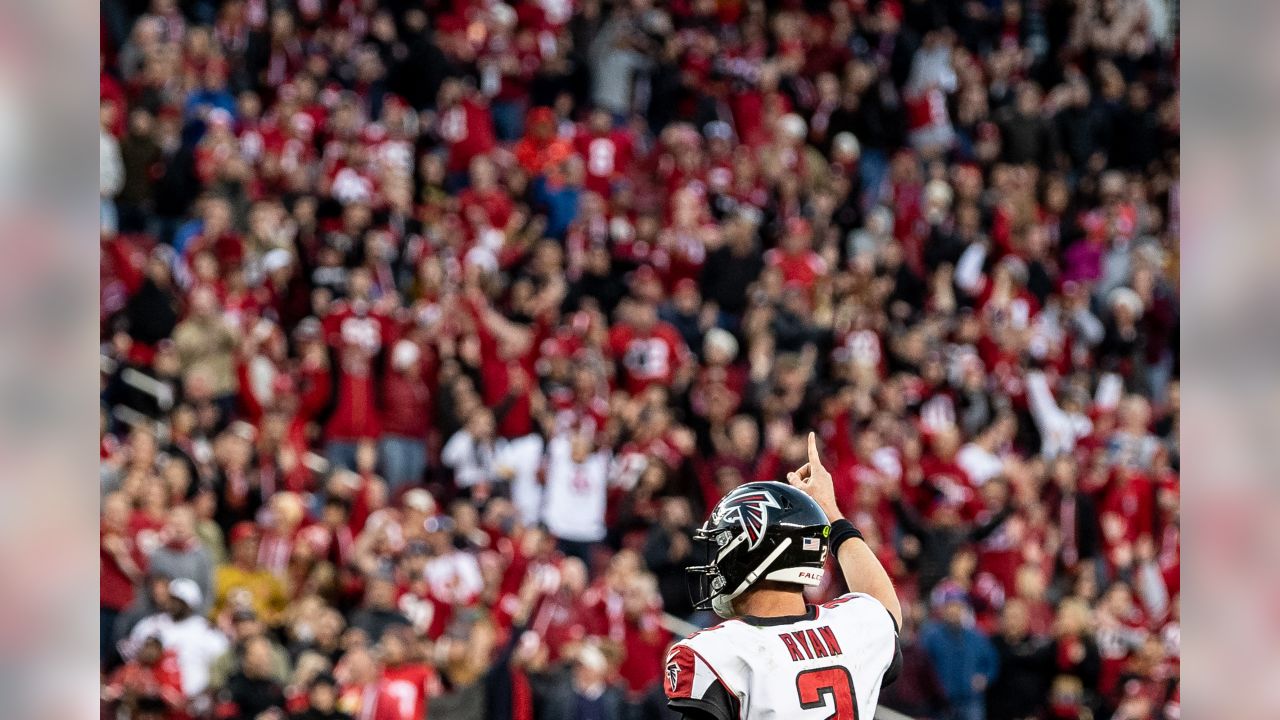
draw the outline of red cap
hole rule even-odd
[[[436,30],[442,33],[447,33],[460,32],[466,29],[467,24],[464,18],[456,14],[447,14],[439,17],[436,21]]]
[[[556,116],[554,111],[548,107],[539,106],[531,109],[528,114],[528,123],[532,125],[539,124],[545,124],[554,123]]]
[[[230,544],[235,544],[244,540],[251,539],[257,539],[260,534],[256,525],[249,521],[242,521],[232,526],[229,535],[229,540]]]

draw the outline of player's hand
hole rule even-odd
[[[830,472],[824,467],[818,454],[815,434],[811,431],[808,438],[808,462],[796,471],[787,474],[789,484],[803,491],[817,502],[831,523],[842,517],[836,502],[834,487]]]

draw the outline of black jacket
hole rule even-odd
[[[289,720],[352,720],[350,715],[336,711],[326,713],[313,709],[309,709],[299,713],[290,714]]]
[[[922,595],[926,595],[947,573],[953,556],[964,545],[980,541],[992,533],[1012,515],[1012,508],[1007,506],[983,523],[976,525],[959,525],[952,527],[943,527],[930,524],[912,507],[899,498],[893,501],[893,510],[904,531],[918,539],[920,544],[920,555],[918,559],[920,588]]]
[[[1013,720],[1037,715],[1044,706],[1052,679],[1054,658],[1051,643],[1032,635],[1013,640],[1000,635],[991,640],[998,655],[1000,671],[987,692],[988,720]]]
[[[759,276],[763,269],[763,261],[759,252],[753,251],[743,255],[737,255],[730,248],[722,247],[710,253],[703,267],[700,286],[704,299],[716,302],[722,311],[739,317],[747,308],[747,289]]]
[[[574,687],[570,668],[564,667],[551,671],[530,675],[529,680],[534,696],[534,715],[537,720],[571,720],[582,717],[594,717],[600,720],[623,720],[623,693],[615,686],[607,686],[600,697],[593,701],[582,697]]]
[[[267,679],[250,678],[238,672],[228,680],[225,690],[228,699],[238,707],[238,717],[255,718],[270,708],[284,709],[285,699],[282,687],[275,680]]]

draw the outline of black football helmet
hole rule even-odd
[[[693,533],[695,552],[705,553],[705,565],[687,567],[690,590],[696,610],[711,609],[725,619],[733,616],[732,601],[761,579],[813,586],[821,583],[830,530],[827,518],[817,503],[802,491],[784,483],[770,481],[748,483],[735,488],[715,506],[706,522]]]

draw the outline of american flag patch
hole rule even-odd
[[[815,537],[807,537],[803,538],[802,547],[803,550],[808,551],[818,550],[820,546],[820,540]]]

